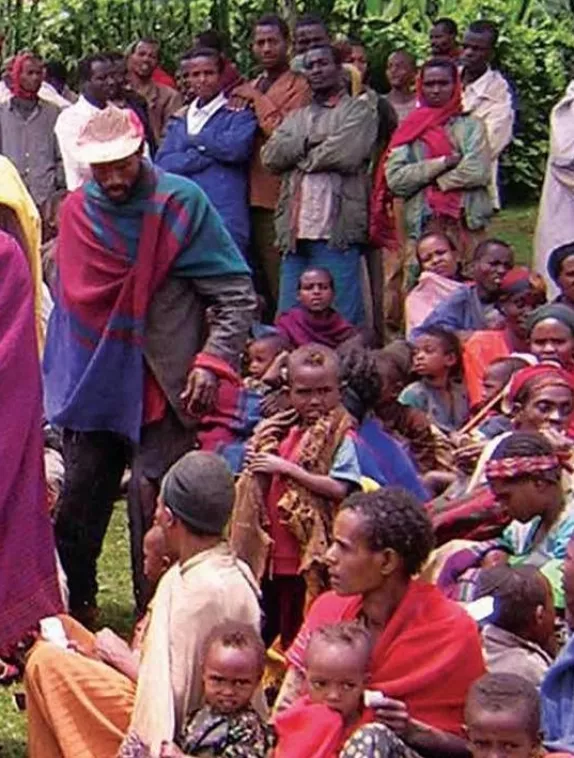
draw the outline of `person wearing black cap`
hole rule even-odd
[[[176,557],[176,561],[160,580],[154,597],[135,688],[110,667],[91,668],[89,677],[81,665],[84,659],[45,641],[34,647],[27,662],[25,679],[29,710],[28,733],[30,758],[53,756],[72,758],[78,755],[131,757],[137,755],[159,756],[162,742],[172,742],[179,733],[188,714],[202,706],[203,690],[201,656],[205,642],[213,629],[225,621],[248,623],[259,633],[261,623],[257,585],[248,567],[235,557],[222,536],[234,504],[234,479],[222,458],[208,452],[191,452],[182,457],[163,478],[155,520],[164,533],[168,552]],[[58,747],[57,751],[46,751],[46,744]]]

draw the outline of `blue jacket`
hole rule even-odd
[[[187,114],[173,117],[169,122],[164,139],[154,161],[166,171],[191,179],[203,189],[219,213],[226,227],[241,251],[245,255],[249,241],[249,211],[248,188],[249,165],[257,123],[256,117],[251,110],[233,111],[224,107],[215,112],[197,135],[190,136],[187,132]]]

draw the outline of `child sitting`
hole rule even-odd
[[[305,658],[305,670],[308,694],[285,710],[277,714],[274,721],[278,737],[278,743],[274,758],[299,758],[306,755],[315,758],[330,758],[337,755],[347,739],[357,725],[363,708],[363,697],[369,678],[368,672],[371,649],[371,637],[366,628],[357,622],[343,622],[318,628],[310,637]],[[310,710],[309,703],[317,707]]]
[[[263,638],[269,646],[280,633],[283,651],[291,644],[301,624],[305,602],[325,590],[324,554],[330,541],[334,509],[353,489],[360,487],[361,474],[352,435],[354,421],[341,402],[338,356],[331,349],[317,344],[310,344],[294,351],[288,358],[288,380],[290,409],[265,420],[257,427],[246,452],[247,466],[237,483],[237,495],[231,528],[232,543],[238,555],[249,563],[257,578],[262,578],[263,606],[267,621]]]
[[[259,635],[251,625],[229,622],[217,626],[209,636],[204,649],[203,666],[203,678],[205,706],[189,715],[176,744],[163,743],[160,758],[177,758],[188,755],[208,757],[237,758],[266,758],[275,741],[273,728],[265,723],[250,704],[261,679],[265,663],[265,648]]]
[[[541,758],[545,753],[541,740],[542,736],[540,725],[540,706],[538,692],[532,683],[515,674],[507,673],[485,675],[476,681],[469,690],[465,711],[465,724],[469,745],[473,758],[488,758],[492,756],[512,756],[512,758]],[[565,753],[552,753],[552,758],[565,757]]]
[[[398,400],[410,377],[411,356],[407,343],[395,342],[375,354],[377,367],[381,382],[380,396],[374,407],[376,416],[382,424],[386,432],[391,435],[406,448],[421,473],[426,474],[439,468],[435,440],[428,417],[422,410],[404,405]]]
[[[427,413],[431,420],[438,428],[447,433],[456,430],[467,420],[469,413],[469,405],[465,385],[457,378],[461,376],[462,360],[460,344],[455,334],[438,327],[430,327],[420,331],[414,341],[413,360],[413,369],[420,379],[406,387],[399,397],[399,401],[405,405],[417,408]]]
[[[309,268],[301,274],[298,286],[298,305],[279,315],[276,321],[277,328],[295,348],[311,343],[317,343],[333,348],[358,334],[357,329],[332,308],[335,295],[333,276],[326,268]]]
[[[526,359],[516,356],[511,356],[493,360],[487,368],[482,381],[482,394],[480,408],[476,408],[475,413],[490,404],[494,403],[484,417],[484,419],[477,428],[481,435],[490,439],[504,432],[509,431],[512,427],[510,419],[502,413],[502,391],[508,384],[515,373],[528,365]],[[498,396],[498,401],[494,402]]]

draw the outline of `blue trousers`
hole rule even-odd
[[[295,252],[289,252],[282,257],[280,275],[278,313],[285,312],[296,305],[299,279],[302,273],[309,267],[319,267],[329,270],[334,279],[335,289],[334,307],[343,317],[356,326],[363,326],[365,319],[364,305],[361,283],[361,254],[359,245],[353,245],[345,250],[329,247],[326,240],[299,240]]]

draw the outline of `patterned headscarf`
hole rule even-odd
[[[534,475],[548,471],[554,470],[561,467],[560,459],[557,455],[551,454],[550,455],[528,456],[520,456],[504,458],[488,461],[485,468],[485,474],[488,481],[506,479],[513,479],[521,476]]]
[[[30,52],[24,52],[17,55],[14,60],[11,70],[10,77],[10,88],[14,96],[22,99],[33,100],[37,97],[37,93],[30,92],[22,88],[21,83],[21,77],[25,63],[29,60],[35,60],[36,56]]]
[[[547,362],[531,366],[521,369],[514,374],[510,381],[502,403],[502,409],[505,414],[510,415],[514,408],[518,396],[524,387],[529,383],[531,391],[533,388],[539,389],[547,385],[568,387],[574,394],[574,381],[573,377],[556,363]]]

